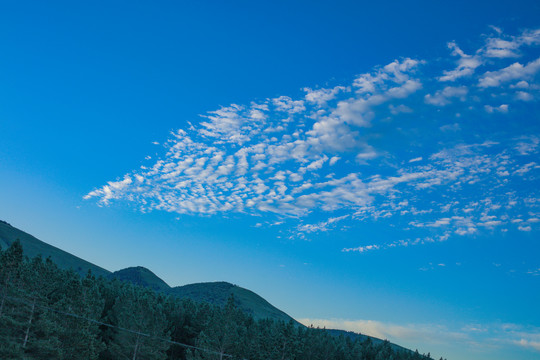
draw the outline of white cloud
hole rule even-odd
[[[395,106],[391,104],[389,107],[390,110],[393,115],[397,115],[401,113],[412,113],[413,111],[413,109],[407,106],[402,104],[397,106]]]
[[[520,339],[519,341],[515,341],[514,343],[522,347],[529,348],[531,348],[537,351],[540,351],[540,341],[532,341],[524,339]]]
[[[489,38],[487,41],[484,52],[484,56],[488,57],[501,58],[505,58],[516,57],[520,56],[517,50],[519,49],[520,45],[519,41],[516,41],[516,39],[505,40],[500,38]]]
[[[444,106],[450,104],[452,98],[457,98],[461,100],[461,101],[465,101],[465,97],[469,91],[466,87],[462,86],[463,87],[446,87],[442,90],[437,91],[435,94],[431,95],[429,94],[425,95],[425,102],[432,105],[439,106]]]
[[[280,96],[280,97],[273,99],[273,103],[278,111],[282,111],[291,114],[299,113],[305,111],[304,101],[300,100],[294,100],[287,96]]]
[[[325,221],[320,222],[315,224],[302,224],[298,225],[296,236],[304,237],[303,233],[307,233],[322,232],[328,231],[334,227],[335,227],[335,224],[346,219],[350,217],[349,215],[345,215],[338,217],[332,217]]]
[[[517,93],[516,91],[516,97],[518,100],[527,101],[532,101],[534,98],[534,96],[527,92],[522,91],[518,91]]]
[[[340,157],[338,156],[334,156],[330,159],[329,163],[331,166],[337,163],[340,159]]]
[[[502,113],[507,113],[508,111],[508,104],[502,104],[502,105],[495,107],[489,105],[485,105],[484,108],[486,112],[491,113],[497,112]]]
[[[440,129],[440,130],[445,132],[450,131],[455,132],[461,130],[461,126],[457,123],[452,123],[454,124],[449,124],[441,126]]]
[[[540,58],[530,62],[526,65],[523,65],[517,62],[507,67],[497,71],[487,71],[480,79],[478,85],[484,88],[500,86],[504,83],[515,80],[523,80],[531,78],[534,75],[540,70]]]
[[[328,101],[333,100],[340,91],[350,91],[349,89],[343,86],[337,86],[331,89],[321,89],[313,90],[310,88],[303,88],[306,93],[305,100],[312,103],[316,103],[319,106],[324,106]]]
[[[443,76],[439,77],[439,81],[455,81],[461,78],[469,77],[473,75],[477,69],[493,59],[516,58],[522,55],[520,49],[526,46],[536,45],[540,43],[540,29],[530,30],[526,30],[517,36],[508,36],[503,34],[500,28],[492,27],[498,35],[494,36],[488,36],[483,46],[478,49],[474,55],[468,55],[454,42],[448,43],[448,47],[452,50],[452,54],[458,57],[457,66],[454,70],[447,70],[443,72]],[[491,82],[488,78],[480,84],[484,87],[498,85],[490,85],[498,81]]]
[[[443,76],[439,77],[439,81],[455,81],[460,78],[470,76],[475,72],[475,69],[482,65],[482,59],[478,56],[473,56],[465,54],[459,47],[455,42],[451,42],[447,45],[452,50],[452,54],[459,57],[458,66],[453,70],[445,71]]]
[[[521,156],[522,155],[529,155],[537,152],[540,144],[540,137],[533,135],[528,135],[530,136],[525,136],[521,137],[519,142],[517,143],[515,148]]]

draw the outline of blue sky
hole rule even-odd
[[[70,3],[4,2],[0,14],[0,186],[0,218],[48,242],[110,270],[137,265],[147,266],[172,286],[195,282],[225,280],[253,290],[302,322],[363,332],[450,359],[534,359],[540,355],[540,245],[539,154],[540,40],[539,5],[534,2],[423,2],[364,4],[357,2],[309,2],[200,2],[188,4],[130,2],[78,4]]]

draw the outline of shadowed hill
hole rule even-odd
[[[273,306],[263,298],[250,290],[225,282],[219,282],[197,283],[172,288],[155,274],[146,268],[138,266],[120,270],[111,274],[110,277],[129,282],[181,298],[189,298],[198,302],[206,302],[221,306],[225,305],[229,297],[233,295],[237,306],[245,312],[251,315],[256,319],[270,318],[277,320],[282,320],[287,322],[294,319],[282,311]]]
[[[71,254],[46,243],[25,232],[18,229],[5,222],[0,220],[0,246],[5,249],[18,239],[21,243],[25,256],[32,258],[40,255],[44,258],[50,257],[53,262],[63,269],[72,269],[84,276],[90,269],[95,276],[108,276],[110,272],[102,268]]]
[[[143,286],[152,289],[156,291],[164,292],[168,293],[171,289],[169,285],[148,269],[140,266],[135,267],[131,267],[117,271],[111,274],[110,277],[118,279],[123,281],[127,281],[132,283],[136,285]]]
[[[236,305],[245,312],[251,315],[256,319],[270,318],[277,320],[282,320],[287,322],[294,319],[282,311],[273,306],[264,299],[250,290],[225,282],[209,282],[207,283],[199,283],[176,287],[171,289],[170,293],[181,298],[190,298],[196,301],[204,301],[215,304],[224,305],[231,294],[234,295]]]

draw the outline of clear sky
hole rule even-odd
[[[0,218],[45,241],[110,270],[139,265],[148,267],[172,286],[196,282],[223,280],[251,289],[301,322],[362,332],[447,359],[538,359],[540,351],[540,3],[536,1],[310,1],[145,2],[137,1],[48,2],[3,1],[0,10]]]

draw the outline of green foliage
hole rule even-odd
[[[148,289],[134,286],[124,282],[118,290],[114,305],[107,316],[110,322],[123,329],[129,329],[135,332],[128,332],[116,329],[107,344],[108,350],[114,359],[127,358],[142,358],[152,360],[166,359],[166,352],[169,347],[169,343],[163,340],[169,340],[168,334],[165,332],[168,325],[163,306],[163,299]]]

